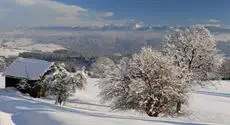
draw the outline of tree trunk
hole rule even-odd
[[[55,100],[55,104],[58,105],[58,96],[56,96]]]
[[[60,107],[61,105],[62,107],[63,102],[61,99],[59,102]]]
[[[56,104],[59,105],[57,104],[61,105],[62,101],[61,99],[61,95],[59,93],[56,97],[55,104]]]
[[[153,117],[158,117],[159,113],[157,112],[156,111],[153,115]]]
[[[154,99],[150,98],[147,103],[146,106],[145,112],[146,112],[149,117],[158,117],[159,113],[157,112],[153,112],[152,107],[153,100]]]
[[[148,111],[146,112],[149,117],[158,117],[159,113],[157,112],[154,113],[150,111]]]
[[[181,109],[182,102],[180,101],[177,102],[176,112],[178,113],[182,110]]]
[[[61,106],[62,101],[61,96],[62,95],[59,95],[58,100],[59,105]]]

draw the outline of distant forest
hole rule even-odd
[[[19,57],[28,58],[32,58],[44,60],[54,62],[61,63],[65,63],[67,67],[67,70],[74,72],[76,69],[80,69],[83,67],[85,67],[88,71],[91,67],[91,66],[96,60],[100,56],[86,55],[75,52],[64,50],[58,50],[51,53],[52,52],[24,52],[19,54]],[[115,62],[117,62],[123,56],[116,54],[112,55],[108,55],[105,57],[108,57],[114,61]],[[130,56],[128,55],[123,55],[126,56]]]

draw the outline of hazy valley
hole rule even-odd
[[[141,47],[146,46],[152,46],[155,48],[159,48],[160,44],[159,43],[163,40],[163,36],[168,33],[168,31],[173,27],[165,26],[160,26],[148,28],[143,28],[135,29],[134,27],[118,28],[114,27],[104,28],[100,27],[92,28],[87,27],[83,28],[65,27],[54,27],[32,28],[20,28],[15,30],[1,31],[0,34],[0,40],[1,46],[9,48],[13,48],[31,51],[35,51],[52,52],[52,51],[66,48],[67,50],[72,51],[86,55],[91,55],[95,56],[102,55],[111,55],[115,53],[124,54],[130,54],[138,51]],[[217,41],[217,45],[221,53],[228,57],[230,56],[230,50],[228,49],[230,46],[230,29],[222,27],[206,27],[214,34]]]

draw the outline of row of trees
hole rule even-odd
[[[223,61],[223,57],[219,55],[214,38],[206,28],[197,25],[182,29],[178,29],[171,32],[164,38],[160,51],[156,51],[149,47],[145,47],[138,53],[129,58],[122,58],[118,64],[109,63],[111,62],[107,59],[105,64],[101,64],[101,62],[94,64],[93,68],[94,74],[101,74],[102,80],[99,86],[101,90],[100,96],[102,97],[102,102],[111,101],[111,106],[113,110],[126,110],[133,109],[142,112],[144,112],[150,116],[169,115],[173,115],[180,112],[183,104],[187,103],[192,84],[193,85],[199,83],[205,80],[216,78],[219,70]]]

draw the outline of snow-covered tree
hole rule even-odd
[[[173,57],[174,62],[174,66],[175,65],[179,67],[183,70],[187,70],[188,73],[191,74],[193,82],[188,82],[191,83],[203,83],[199,81],[206,80],[216,77],[223,60],[223,57],[219,54],[217,49],[216,46],[215,39],[205,27],[199,25],[195,25],[184,29],[177,29],[173,31],[165,37],[162,51],[166,55]],[[181,106],[182,102],[178,102],[177,107],[177,112],[181,111]]]
[[[222,79],[229,80],[230,80],[230,59],[225,59],[225,61],[224,61],[220,70],[220,72]]]
[[[56,71],[55,73],[48,76],[43,80],[48,84],[50,90],[50,94],[56,96],[56,100],[55,104],[59,104],[61,105],[66,101],[68,97],[75,93],[76,89],[84,89],[84,87],[86,83],[86,78],[84,74],[82,72],[70,73],[64,68],[64,65],[59,65],[56,67]]]
[[[110,70],[107,77],[99,84],[101,90],[100,95],[102,97],[102,101],[111,101],[111,106],[113,110],[126,110],[133,109],[142,112],[144,112],[150,116],[157,117],[159,114],[172,115],[176,112],[176,101],[187,102],[187,97],[189,77],[184,72],[181,68],[174,66],[171,58],[167,56],[164,56],[160,53],[155,51],[150,48],[142,48],[141,52],[137,54],[133,55],[131,59],[123,58],[114,70]]]
[[[164,42],[163,52],[168,55],[174,57],[174,64],[182,68],[189,70],[189,72],[193,73],[193,79],[197,81],[202,80],[207,80],[214,76],[218,71],[221,66],[221,65],[223,58],[218,52],[218,51],[216,47],[215,39],[205,27],[199,25],[195,25],[184,29],[177,29],[173,31],[165,37]]]
[[[6,66],[5,58],[4,57],[0,57],[0,72],[4,70]]]
[[[39,98],[41,97],[45,97],[49,95],[48,94],[49,90],[48,85],[45,81],[44,78],[47,78],[45,77],[43,78],[42,76],[40,79],[39,77],[39,80],[34,83],[32,87],[32,92],[34,93],[31,93],[31,96]]]
[[[17,85],[16,86],[17,89],[24,93],[29,93],[31,89],[31,85],[27,82],[27,79],[21,79]]]
[[[98,58],[94,64],[92,66],[92,72],[94,77],[100,78],[104,78],[107,74],[108,71],[113,70],[113,69],[115,66],[114,61],[107,57],[101,57],[99,58]]]

